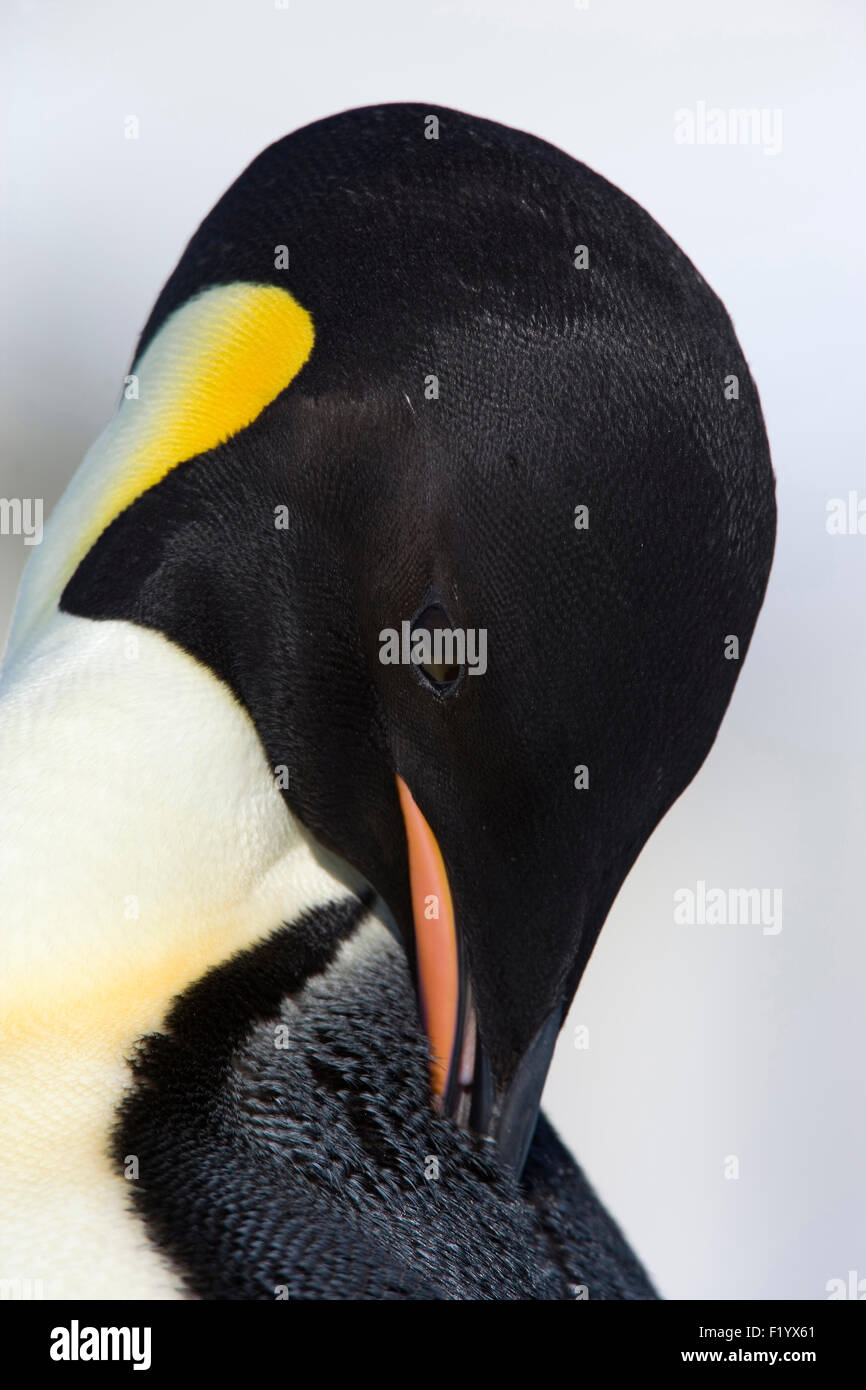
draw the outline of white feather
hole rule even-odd
[[[0,1038],[0,1279],[42,1280],[44,1297],[164,1298],[181,1296],[178,1281],[129,1211],[130,1185],[108,1162],[107,1137],[129,1074],[124,1060],[141,1034],[160,1027],[173,998],[212,967],[266,936],[311,905],[347,896],[346,869],[319,849],[285,805],[248,714],[214,675],[158,633],[115,621],[99,622],[56,612],[8,663],[0,683]]]

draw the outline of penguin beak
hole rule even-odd
[[[431,1050],[431,1082],[436,1106],[442,1110],[460,1030],[461,1010],[461,954],[449,884],[441,852],[432,830],[403,779],[397,774],[397,785],[407,836],[419,999],[420,1007]],[[468,1073],[475,1067],[473,1055]]]
[[[532,1041],[506,1087],[495,1086],[493,1072],[479,1036],[471,986],[443,857],[435,836],[404,780],[397,774],[396,781],[406,831],[414,929],[417,984],[421,1015],[430,1043],[432,1088],[435,1106],[443,1114],[497,1142],[500,1158],[520,1176],[534,1133],[541,1096],[562,1017],[561,1009],[551,1014]]]

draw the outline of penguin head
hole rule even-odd
[[[624,195],[565,154],[529,136],[440,108],[437,140],[424,136],[430,107],[393,106],[348,113],[305,129],[264,151],[205,220],[155,307],[131,372],[141,392],[121,405],[113,449],[128,485],[62,573],[62,608],[92,618],[122,618],[159,630],[225,681],[249,714],[291,813],[382,896],[405,944],[431,1042],[433,1096],[445,1113],[496,1139],[510,1164],[522,1166],[555,1038],[614,896],[651,831],[696,772],[715,738],[762,602],[775,538],[773,479],[757,394],[723,306],[660,227]],[[228,413],[214,435],[214,388]]]

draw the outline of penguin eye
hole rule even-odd
[[[465,637],[460,631],[454,629],[445,611],[436,604],[423,610],[413,622],[411,635],[413,663],[423,684],[441,694],[455,689],[459,683],[465,668]]]

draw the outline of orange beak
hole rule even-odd
[[[396,779],[407,839],[419,1005],[430,1046],[431,1085],[436,1108],[455,1123],[496,1141],[501,1160],[520,1174],[534,1133],[541,1093],[562,1018],[562,1006],[554,1009],[533,1037],[506,1084],[497,1084],[479,1034],[471,982],[466,971],[445,864],[435,836],[406,783],[398,774]]]
[[[420,1007],[431,1050],[431,1083],[437,1105],[441,1108],[457,1036],[460,994],[458,943],[453,905],[443,858],[434,834],[403,779],[398,774],[396,780],[407,835]]]

